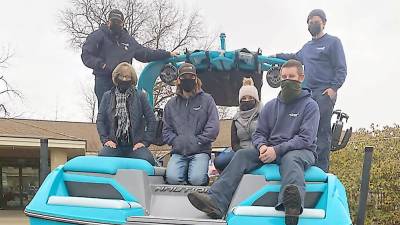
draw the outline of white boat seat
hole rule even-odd
[[[232,213],[235,215],[240,216],[254,216],[273,217],[284,217],[285,215],[284,211],[277,211],[274,207],[252,206],[237,206],[232,209]],[[321,209],[314,209],[304,208],[302,214],[298,216],[301,218],[306,218],[321,219],[325,218],[325,210]]]
[[[143,208],[139,203],[133,202],[128,202],[123,200],[111,199],[90,198],[84,197],[59,196],[50,196],[48,200],[47,204],[54,205],[72,206],[83,207],[101,208],[114,209],[120,209],[139,208]]]

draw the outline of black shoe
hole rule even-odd
[[[301,200],[299,191],[296,185],[287,185],[284,190],[283,197],[283,205],[285,209],[285,224],[288,225],[296,225],[298,224],[299,216],[301,212]]]
[[[220,219],[223,217],[223,213],[217,206],[215,202],[211,199],[209,195],[201,193],[195,192],[188,194],[188,198],[190,202],[194,207],[203,212],[207,214],[210,218],[215,219]]]

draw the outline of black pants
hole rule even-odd
[[[111,89],[114,85],[111,78],[111,74],[109,75],[96,75],[95,78],[95,92],[97,99],[98,107],[99,109],[102,98],[103,94],[107,91]]]
[[[312,98],[316,101],[319,107],[320,114],[320,118],[317,136],[317,150],[318,158],[316,162],[316,166],[327,172],[329,171],[329,163],[331,144],[332,135],[331,126],[331,120],[334,107],[336,100],[336,95],[331,99],[328,95],[324,95],[321,93],[325,90],[313,90],[313,94]]]

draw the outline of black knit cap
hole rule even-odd
[[[122,22],[124,21],[124,17],[123,13],[119,10],[118,9],[114,9],[110,11],[108,18],[108,20],[117,19],[115,20],[120,20]]]
[[[307,23],[308,23],[310,19],[314,16],[317,16],[321,18],[324,23],[327,21],[325,12],[321,9],[316,9],[312,10],[309,14],[307,18]]]

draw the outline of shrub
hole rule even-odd
[[[361,129],[354,133],[350,142],[346,148],[337,152],[332,153],[331,158],[331,166],[330,171],[338,176],[346,188],[350,208],[353,220],[355,223],[359,200],[361,173],[365,146],[374,146],[373,158],[370,181],[370,190],[368,198],[366,225],[400,225],[400,128],[399,124],[392,127],[386,126],[380,129],[378,125],[372,124],[370,130]]]

